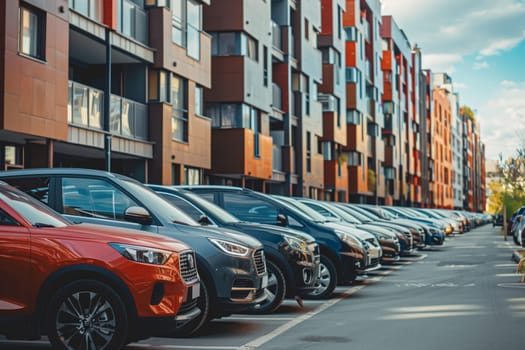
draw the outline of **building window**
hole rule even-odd
[[[311,134],[308,130],[306,133],[306,170],[309,174],[311,171]]]
[[[308,19],[305,18],[304,21],[304,31],[305,39],[308,40],[309,40],[309,23]]]
[[[197,168],[185,167],[184,168],[184,184],[187,185],[197,185],[202,184],[202,170]]]
[[[172,81],[172,138],[175,140],[186,142],[188,141],[188,122],[187,99],[187,81],[179,77],[173,76]]]
[[[344,29],[346,36],[346,41],[350,41],[355,42],[357,41],[357,28],[355,27],[345,27]]]
[[[169,79],[169,73],[165,71],[159,70],[149,70],[149,76],[148,97],[150,101],[155,102],[160,102],[169,103],[170,92]]]
[[[266,88],[268,85],[268,50],[267,46],[263,46],[263,84]]]
[[[202,116],[203,116],[203,88],[199,86],[196,86],[195,89],[195,115]]]
[[[200,40],[201,18],[201,5],[193,0],[188,0],[187,5],[187,55],[197,60],[201,59],[200,58]]]
[[[258,62],[258,41],[244,33],[238,32],[212,32],[212,54],[214,56],[222,56],[239,55],[246,56]]]
[[[260,112],[256,109],[246,104],[236,103],[210,103],[206,105],[206,115],[212,119],[212,128],[245,128],[253,130],[255,134],[259,132],[260,118]]]
[[[337,27],[338,39],[342,39],[342,29],[343,25],[342,23],[343,11],[340,6],[337,6],[337,17],[338,15],[337,22]]]
[[[356,125],[360,125],[361,123],[361,114],[359,111],[355,110],[347,110],[346,115],[347,124]]]
[[[185,4],[183,0],[170,0],[170,7],[172,14],[172,41],[176,44],[180,46],[185,46],[185,42],[184,21],[184,13],[185,15],[184,6]]]
[[[357,83],[360,81],[360,77],[361,73],[356,67],[347,67],[346,70],[346,82],[349,83]]]
[[[25,5],[20,6],[19,21],[19,52],[24,54],[41,60],[45,60],[45,34],[46,30],[45,23],[45,14],[41,11]]]

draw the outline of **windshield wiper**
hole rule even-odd
[[[37,228],[54,228],[55,226],[51,224],[41,223],[42,222],[38,222],[32,225]]]

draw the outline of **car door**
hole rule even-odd
[[[4,317],[27,314],[34,305],[33,297],[35,288],[32,284],[33,278],[33,265],[31,261],[31,253],[30,234],[29,230],[18,222],[2,208],[0,208],[0,306],[0,319]],[[4,203],[0,200],[0,207],[4,207]]]

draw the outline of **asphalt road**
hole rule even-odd
[[[515,247],[511,241],[505,242],[498,229],[487,225],[448,239],[444,246],[421,251],[417,254],[370,274],[368,279],[357,282],[353,287],[337,287],[335,297],[324,301],[305,301],[302,309],[293,301],[287,301],[277,313],[264,316],[237,315],[212,322],[195,337],[186,339],[152,338],[128,346],[126,350],[159,349],[245,350],[316,349],[330,350],[343,349],[401,349],[450,350],[516,349],[523,348],[523,341],[525,321],[525,284],[520,283],[520,276],[515,273],[516,263],[510,260]],[[44,340],[37,342],[12,342],[0,339],[0,349],[50,349],[49,343]]]

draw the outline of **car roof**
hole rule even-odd
[[[84,168],[32,168],[30,169],[18,169],[0,172],[0,177],[22,176],[37,175],[90,175],[120,177],[124,177],[126,176],[101,170],[90,169]]]

